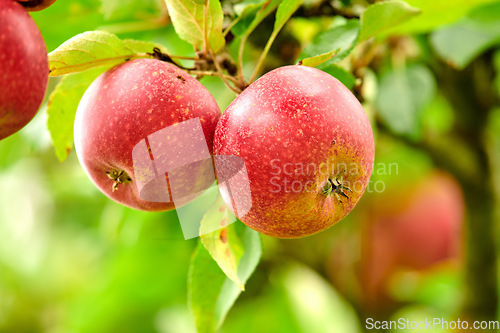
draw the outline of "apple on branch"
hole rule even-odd
[[[136,209],[151,211],[164,211],[176,208],[175,198],[170,198],[177,188],[184,192],[184,197],[194,198],[196,194],[209,187],[215,179],[211,157],[215,127],[220,116],[220,110],[214,98],[204,86],[186,72],[169,63],[154,59],[136,59],[117,66],[99,76],[88,88],[79,104],[75,121],[75,147],[80,162],[91,179],[102,192],[117,202]],[[193,163],[176,169],[175,187],[173,176],[157,170],[160,164],[170,163],[179,166],[179,159],[186,160],[191,159]],[[139,188],[143,186],[141,180],[152,178],[163,177],[163,182],[158,182],[151,189],[146,201]],[[134,170],[133,150],[144,158],[138,162],[141,167]],[[190,132],[197,129],[195,138],[200,139],[193,150]],[[184,127],[189,120],[196,120],[196,124],[201,124],[201,128],[188,124],[188,128]],[[150,158],[155,160],[156,167],[149,167]]]
[[[251,209],[244,215],[234,212],[243,223],[264,234],[281,238],[297,238],[317,233],[337,223],[353,209],[367,186],[372,170],[374,158],[374,139],[369,121],[361,105],[351,91],[335,78],[318,69],[297,65],[278,68],[266,74],[243,91],[231,104],[221,117],[215,133],[214,155],[239,156],[244,160],[249,179],[252,204]],[[230,192],[221,187],[222,196],[229,207],[233,207],[248,198],[244,188],[233,187]]]

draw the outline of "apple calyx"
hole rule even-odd
[[[106,173],[110,179],[114,181],[113,183],[112,190],[113,192],[117,190],[118,190],[118,185],[127,183],[132,181],[132,180],[128,174],[123,170],[114,170],[110,172],[106,170]]]
[[[342,203],[340,196],[344,197],[349,200],[349,196],[343,191],[346,190],[352,193],[352,190],[348,187],[343,185],[339,179],[335,177],[336,178],[328,178],[327,182],[326,183],[321,192],[321,194],[322,194],[326,196],[330,195],[334,195],[336,196],[340,203]]]

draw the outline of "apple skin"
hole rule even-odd
[[[44,98],[49,75],[47,52],[45,44],[41,34],[35,23],[27,12],[18,2],[10,0],[0,0],[0,106],[0,141],[18,131],[30,122],[36,114]]]
[[[363,193],[370,178],[374,159],[374,143],[372,129],[363,108],[353,94],[339,81],[325,72],[310,67],[293,65],[279,68],[267,73],[242,92],[230,105],[224,113],[217,126],[214,143],[214,154],[238,156],[244,160],[249,179],[252,203],[251,209],[243,216],[235,215],[248,226],[266,235],[281,238],[296,238],[311,235],[332,226],[352,210]],[[350,198],[338,197],[332,193],[326,195],[321,192],[328,186],[328,179],[342,179],[342,183],[353,191],[345,191]],[[242,193],[241,187],[235,186],[229,195],[227,188],[221,187],[222,196],[230,208],[236,202],[245,200],[247,193]]]
[[[221,112],[214,98],[204,86],[186,72],[171,64],[155,59],[137,59],[119,65],[100,75],[89,87],[80,101],[75,120],[75,147],[80,163],[95,185],[108,197],[122,204],[136,209],[148,211],[166,211],[176,208],[172,202],[152,202],[141,199],[138,190],[134,173],[132,152],[135,146],[149,135],[169,126],[191,119],[199,118],[210,154],[212,153],[214,131]],[[212,169],[201,168],[192,173],[187,183],[200,185],[200,189],[208,187],[214,176]],[[118,174],[124,170],[123,183],[117,184],[108,174]]]

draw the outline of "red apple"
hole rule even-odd
[[[26,11],[18,2],[11,0],[0,0],[0,140],[5,138],[18,131],[31,121],[37,112],[45,94],[49,73],[46,47],[42,36],[35,23]]]
[[[447,261],[459,258],[462,225],[464,217],[464,201],[460,186],[454,178],[444,172],[434,171],[422,181],[409,187],[397,189],[393,192],[382,193],[373,198],[367,208],[367,214],[361,222],[360,240],[349,243],[342,240],[333,248],[330,274],[334,283],[342,291],[347,293],[348,298],[354,299],[363,309],[371,314],[389,312],[397,303],[390,293],[390,286],[398,272],[408,271],[423,272]],[[355,272],[350,282],[344,279],[348,271]],[[353,253],[360,253],[357,259],[345,260]]]
[[[281,238],[296,238],[313,234],[332,226],[352,210],[363,193],[370,177],[374,158],[374,144],[371,126],[361,105],[349,89],[332,76],[317,69],[303,66],[286,66],[271,71],[252,84],[235,99],[222,116],[216,130],[213,154],[237,156],[244,160],[250,185],[251,199],[251,209],[245,214],[234,213],[243,223],[264,234]],[[222,196],[230,207],[236,206],[247,198],[244,187],[234,186],[230,188],[221,187]]]
[[[75,148],[81,164],[91,179],[104,194],[120,203],[133,208],[149,211],[162,211],[174,209],[180,203],[173,198],[178,193],[191,198],[214,182],[214,175],[211,157],[215,127],[220,116],[220,110],[216,102],[208,90],[186,72],[171,64],[156,59],[138,59],[117,66],[99,76],[88,88],[79,105],[75,121]],[[197,126],[201,137],[195,137]],[[166,172],[169,167],[172,171],[169,176]],[[193,145],[193,137],[199,142]]]

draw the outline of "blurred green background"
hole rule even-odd
[[[470,219],[498,246],[498,211],[490,213],[488,222],[469,209],[482,200],[498,207],[496,196],[500,188],[500,74],[500,5],[491,1],[456,2],[415,0],[407,2],[422,9],[421,17],[360,45],[331,72],[354,90],[371,118],[376,138],[376,162],[369,190],[352,213],[338,225],[317,235],[297,240],[279,240],[263,236],[263,259],[223,324],[221,332],[337,332],[341,333],[362,332],[365,318],[422,320],[434,318],[457,319],[468,296],[463,291],[470,285],[470,256],[482,255],[484,249],[471,249],[464,221]],[[189,262],[198,240],[184,240],[175,212],[147,213],[128,209],[104,197],[85,175],[73,151],[63,164],[57,160],[47,128],[46,100],[36,118],[23,130],[0,143],[0,332],[161,332],[183,333],[196,332],[187,302],[187,278]],[[140,0],[58,0],[51,8],[32,14],[44,37],[49,52],[74,35],[89,30],[106,30],[121,37],[152,41],[165,45],[173,55],[194,55],[192,47],[176,35],[162,1]],[[313,39],[336,37],[320,35],[345,22],[345,17],[356,17],[371,1],[307,1],[281,32],[265,64],[267,70],[294,62]],[[250,74],[272,27],[272,18],[266,19],[251,38],[245,54],[245,73]],[[235,96],[218,78],[204,77],[201,82],[213,93],[223,111]],[[495,253],[478,267],[497,269]],[[50,78],[47,99],[60,78]],[[230,16],[234,2],[223,1],[223,7]]]

